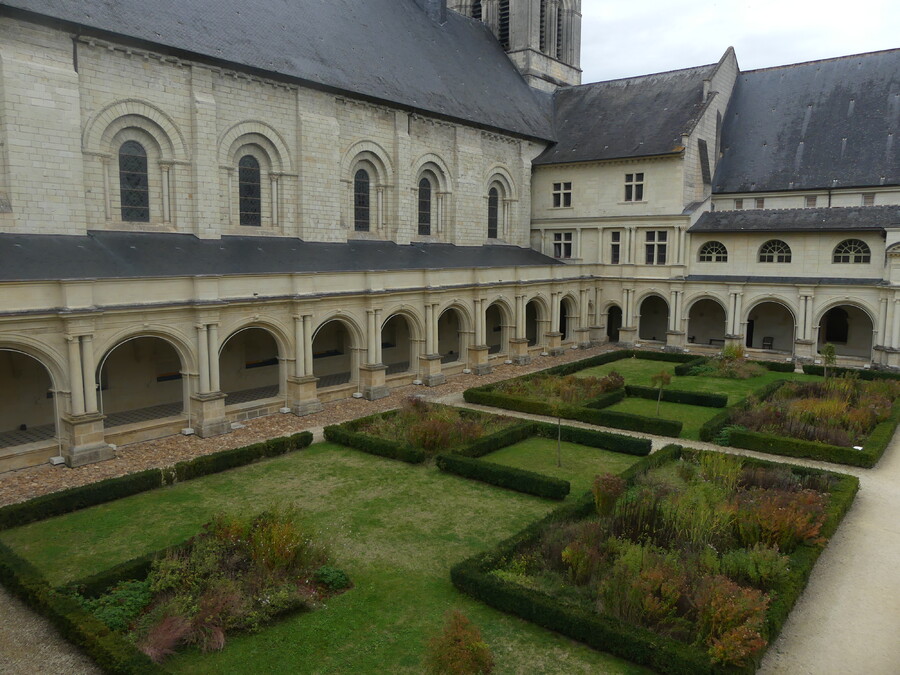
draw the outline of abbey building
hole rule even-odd
[[[228,432],[232,423],[266,414],[310,414],[327,402],[357,394],[373,400],[410,381],[435,387],[462,370],[487,373],[498,360],[524,364],[536,353],[610,342],[702,351],[736,343],[774,359],[814,360],[825,341],[835,344],[842,359],[866,367],[900,367],[900,174],[897,136],[900,113],[900,49],[744,73],[731,49],[716,64],[608,82],[580,84],[580,0],[262,0],[251,5],[224,0],[161,4],[142,0],[3,0],[0,14],[0,471],[40,463],[60,454],[73,466],[110,457],[115,445],[191,430],[203,437]]]

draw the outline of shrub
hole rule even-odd
[[[757,543],[753,547],[734,550],[724,553],[721,558],[720,567],[721,572],[735,581],[750,584],[757,587],[767,589],[786,579],[789,571],[789,560],[787,556],[783,555],[776,549]]]
[[[456,609],[448,614],[446,622],[441,632],[430,639],[427,646],[425,663],[427,672],[437,675],[485,675],[494,671],[494,661],[490,648],[484,641],[478,628],[471,623],[467,617]]]
[[[121,582],[110,589],[106,594],[94,599],[80,599],[84,607],[113,630],[120,631],[125,631],[150,602],[152,597],[149,584],[146,580],[130,580]]]
[[[698,614],[697,621],[700,637],[708,647],[708,653],[714,663],[746,665],[754,654],[761,650],[766,643],[761,634],[765,620],[765,613],[768,606],[768,597],[758,590],[742,587],[726,577],[719,575],[703,578],[696,592],[694,602]]]
[[[622,477],[609,473],[596,476],[592,486],[592,492],[598,514],[603,515],[607,515],[611,514],[619,497],[625,492],[626,486],[626,482]]]
[[[343,570],[330,565],[323,565],[315,572],[315,580],[320,584],[331,590],[340,590],[348,588],[351,584],[349,577]]]
[[[570,490],[570,483],[564,480],[525,470],[505,466],[459,455],[439,455],[436,459],[436,464],[440,470],[512,490],[552,499],[564,499]]]
[[[744,545],[764,544],[786,552],[793,551],[799,544],[824,545],[824,540],[821,536],[821,530],[825,520],[825,498],[822,494],[812,490],[789,491],[770,489],[751,488],[740,492],[737,497],[736,528],[738,537]]]

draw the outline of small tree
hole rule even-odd
[[[836,363],[836,351],[835,346],[831,343],[826,343],[822,348],[820,353],[823,363],[824,376],[827,380],[828,374],[828,367],[834,367]]]
[[[492,673],[494,666],[494,660],[490,649],[484,641],[478,628],[471,623],[469,619],[458,610],[454,610],[448,613],[446,622],[441,632],[430,639],[427,646],[425,661],[426,672],[436,675],[478,675]]]
[[[660,414],[660,405],[663,389],[671,383],[672,375],[667,370],[663,370],[651,376],[650,381],[652,385],[658,387],[658,396],[656,412],[657,418]]]
[[[550,404],[557,419],[557,467],[561,467],[561,412],[564,405],[573,403],[579,398],[580,392],[576,386],[565,384],[561,384],[552,395],[548,396],[547,401]]]

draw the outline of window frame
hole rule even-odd
[[[616,264],[614,265],[622,264],[622,231],[620,230],[610,231],[610,264]]]
[[[238,203],[239,225],[245,227],[262,227],[262,170],[259,160],[251,154],[245,154],[238,160]],[[244,179],[255,172],[256,182]],[[256,193],[254,197],[251,188],[256,185]],[[255,210],[248,208],[255,202]],[[251,162],[255,166],[246,166]]]
[[[698,262],[703,263],[728,263],[728,256],[727,247],[719,241],[714,240],[710,240],[701,245],[698,251]]]
[[[644,195],[645,191],[645,172],[625,173],[625,184],[624,201],[628,203],[637,203],[645,201]]]
[[[419,180],[417,191],[417,231],[419,236],[431,236],[434,207],[434,202],[433,198],[434,190],[434,186],[432,180],[426,175],[422,175]],[[426,192],[423,198],[423,189]]]
[[[835,247],[832,253],[832,264],[870,264],[872,256],[871,253],[871,248],[865,241],[855,238],[840,241]],[[855,246],[855,250],[850,248]],[[843,246],[845,250],[841,250]]]
[[[792,261],[792,251],[789,245],[782,240],[774,239],[765,242],[760,246],[757,257],[757,261],[762,264],[790,264]],[[764,257],[769,258],[771,259],[764,259]]]
[[[354,172],[353,185],[353,202],[354,208],[353,219],[355,232],[371,232],[371,178],[370,171],[363,166],[358,166]],[[365,186],[365,191],[360,191],[363,185]],[[361,180],[364,175],[365,181]]]
[[[136,140],[130,139],[121,143],[117,154],[119,165],[119,189],[120,215],[123,222],[150,223],[150,197],[149,164],[147,151],[143,144]],[[134,152],[126,152],[126,147],[131,149],[133,145]],[[126,164],[136,164],[131,168]],[[126,199],[132,203],[126,205]]]
[[[561,181],[559,182],[554,182],[552,191],[553,201],[553,208],[572,208],[572,181]]]
[[[664,265],[668,264],[668,230],[651,230],[649,229],[645,231],[645,255],[644,264],[649,265]]]
[[[497,239],[499,234],[500,198],[500,190],[496,185],[492,185],[489,189],[488,194],[487,219],[487,239]]]
[[[571,231],[553,231],[553,257],[557,259],[572,259],[574,256],[574,233]]]

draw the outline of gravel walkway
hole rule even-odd
[[[896,436],[881,463],[869,471],[805,460],[785,460],[794,463],[854,474],[861,479],[861,489],[853,506],[816,565],[809,584],[775,643],[770,648],[758,673],[765,675],[837,675],[842,674],[893,675],[900,672],[900,523],[900,441]],[[390,397],[374,402],[351,400],[328,404],[323,412],[304,418],[285,415],[253,420],[245,428],[211,440],[177,436],[120,448],[116,460],[77,469],[63,469],[46,466],[0,475],[0,504],[11,503],[68,487],[144,469],[169,465],[182,459],[254,442],[267,438],[310,428],[320,439],[322,426],[397,407],[410,394],[423,394],[438,401],[475,408],[463,401],[461,392],[469,387],[496,381],[597,354],[609,348],[571,351],[558,358],[539,357],[528,367],[498,365],[489,376],[461,375],[434,389],[410,386],[393,391]],[[98,673],[97,669],[45,622],[0,588],[0,673],[67,673],[74,675]],[[639,433],[634,435],[652,439],[655,450],[673,440]],[[705,443],[679,440],[685,446],[722,449]],[[738,450],[740,454],[778,460],[773,456]],[[553,421],[536,416],[510,413],[521,417]],[[591,427],[583,423],[567,421],[569,425]]]

